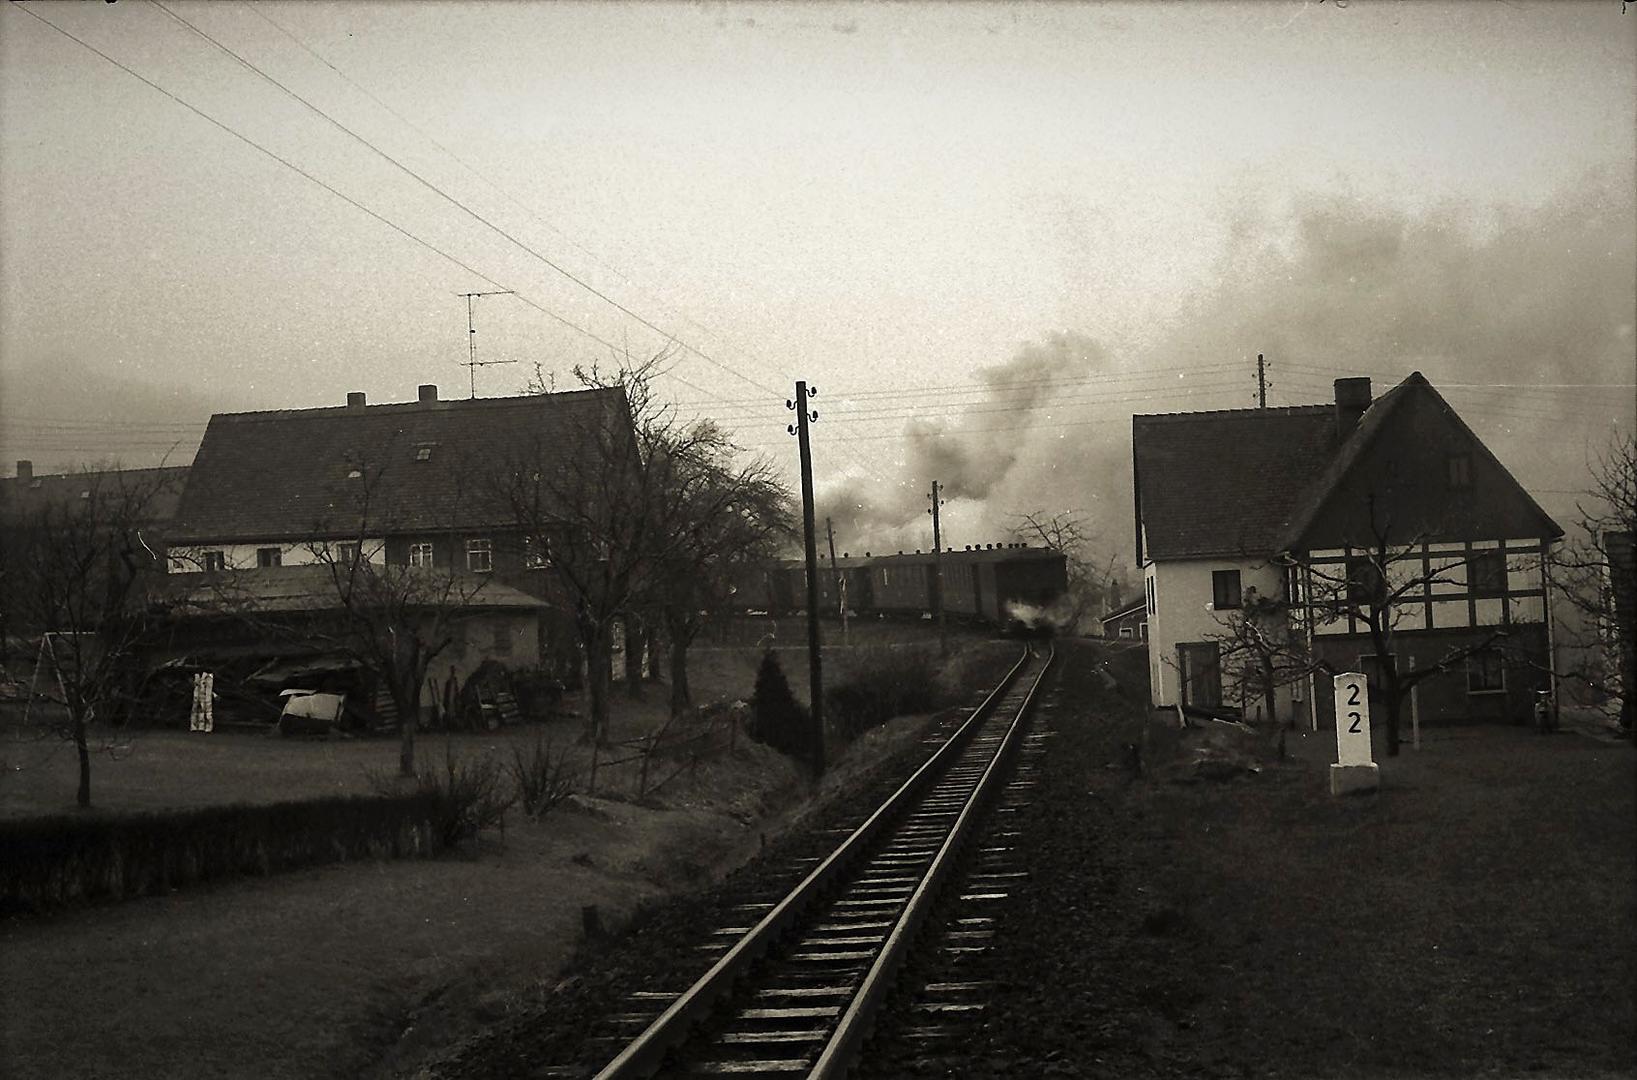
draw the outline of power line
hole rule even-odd
[[[569,280],[637,322],[709,363],[759,389],[777,395],[777,391],[709,355],[673,333],[662,328],[584,280],[442,189],[278,80],[167,7],[161,0],[148,0],[151,4],[264,80],[269,83],[460,211]]]
[[[489,179],[443,143],[351,77],[299,37],[266,14],[258,2],[249,7],[255,14],[325,66],[337,76],[426,140],[473,177],[516,207],[531,219],[549,229],[594,262],[619,278],[622,282],[663,307],[668,306],[617,267],[575,239],[500,186]],[[725,334],[699,322],[678,309],[672,308],[672,314],[705,333],[721,340],[734,350],[759,363],[766,364],[765,360],[728,341]]]
[[[497,288],[504,288],[501,283],[399,225],[311,173],[188,102],[91,44],[47,19],[29,6],[13,5],[16,10],[20,10],[113,65],[214,126],[320,187],[420,246],[436,254],[475,277]],[[561,316],[519,292],[518,297],[524,303],[566,327],[613,350],[618,348],[594,333]]]

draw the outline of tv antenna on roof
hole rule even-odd
[[[474,301],[477,297],[513,294],[514,290],[496,290],[492,291],[471,292],[456,294],[465,298],[468,311],[468,328],[469,360],[459,366],[467,366],[469,370],[470,396],[475,399],[475,371],[477,367],[517,363],[517,360],[498,360],[480,361],[476,360],[476,333],[474,319]]]

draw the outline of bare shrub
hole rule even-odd
[[[504,771],[499,761],[491,755],[472,758],[457,757],[452,747],[446,745],[443,766],[423,766],[416,777],[417,790],[435,797],[437,807],[434,826],[443,845],[453,845],[462,839],[476,836],[482,829],[502,825],[506,810],[517,801],[518,792],[504,782]]]
[[[525,814],[532,819],[539,819],[574,793],[575,778],[567,752],[554,750],[550,742],[538,736],[527,754],[522,747],[513,744],[510,770],[517,800],[521,802]]]

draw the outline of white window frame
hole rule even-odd
[[[493,546],[491,538],[471,538],[466,541],[466,558],[468,571],[482,573],[493,572]],[[476,565],[480,561],[482,565]]]
[[[415,567],[423,567],[430,568],[435,566],[435,549],[432,542],[411,542],[408,549],[408,565]]]

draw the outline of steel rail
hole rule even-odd
[[[1029,647],[961,727],[844,841],[781,900],[718,961],[595,1076],[595,1080],[624,1080],[651,1076],[660,1066],[669,1049],[685,1040],[692,1029],[732,993],[735,980],[768,950],[809,904],[819,897],[873,839],[888,819],[907,804],[968,741],[1034,653]]]
[[[838,1080],[846,1075],[861,1050],[877,1011],[891,989],[894,976],[908,954],[921,925],[947,879],[953,873],[964,841],[976,827],[977,819],[996,779],[1014,754],[1029,709],[1055,658],[1055,646],[1051,646],[1034,682],[1017,711],[1001,745],[986,768],[932,862],[889,933],[884,945],[808,1075],[808,1080]]]

